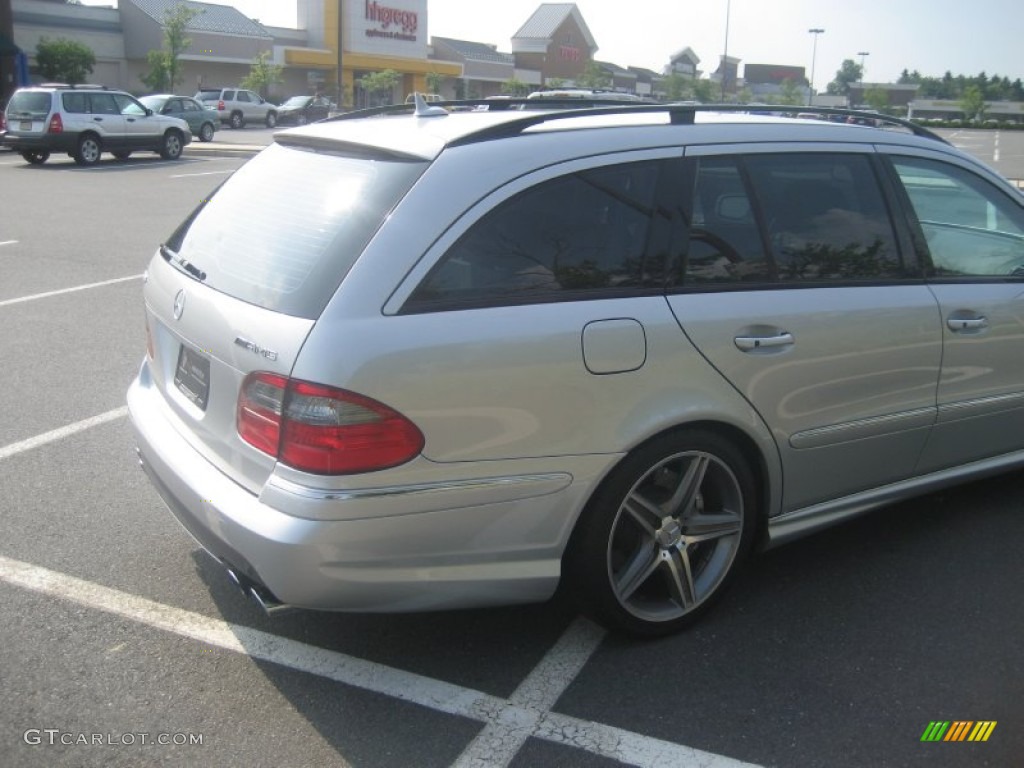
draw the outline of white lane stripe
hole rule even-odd
[[[20,241],[16,240],[8,240],[6,241],[0,241],[0,246],[2,246],[16,244]]]
[[[0,301],[0,307],[17,304],[40,299],[101,287],[112,285],[142,278],[143,274],[138,274],[125,277],[117,278],[99,282],[87,284],[11,299]]]
[[[534,713],[530,718],[488,724],[474,739],[453,764],[453,768],[498,768],[509,765],[525,742],[536,733],[543,716],[547,714],[581,670],[603,639],[605,632],[585,619],[578,617],[509,698],[509,703]]]
[[[0,448],[0,460],[25,452],[46,444],[57,441],[74,434],[118,419],[127,415],[128,411],[127,405],[99,415],[82,420]]]
[[[994,155],[993,162],[999,163],[1000,158],[1000,135],[999,131],[996,131],[994,141]]]
[[[204,176],[223,174],[233,173],[234,169],[227,169],[223,170],[197,173],[171,175],[169,178],[175,179],[182,178]]]
[[[0,555],[0,581],[119,616],[161,630],[258,659],[450,714],[506,728],[517,723],[536,722],[534,736],[646,768],[757,768],[751,764],[628,731],[549,712],[542,714],[492,695],[379,664],[169,606]],[[593,639],[593,629],[577,623],[560,640],[546,668],[573,668]],[[521,687],[525,698],[543,704],[549,700],[550,692],[542,692],[531,674]]]

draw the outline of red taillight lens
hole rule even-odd
[[[50,119],[47,130],[48,133],[62,133],[63,129],[62,119],[59,113],[55,113]]]
[[[225,102],[221,99],[218,103],[218,105],[217,109],[220,111],[224,111],[226,107],[225,106]]]
[[[239,435],[248,443],[296,469],[318,474],[347,474],[380,470],[406,463],[420,453],[424,444],[423,435],[415,425],[400,413],[377,401],[348,391],[265,373],[253,373],[245,379],[239,397],[237,423]]]
[[[6,118],[4,113],[0,110],[0,131],[6,130]]]

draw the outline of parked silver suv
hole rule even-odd
[[[453,113],[419,100],[416,113],[336,119],[276,134],[275,143],[238,171],[162,245],[149,266],[145,293],[148,351],[127,398],[143,465],[176,518],[264,605],[359,611],[409,611],[545,600],[562,580],[586,611],[611,627],[644,636],[672,632],[696,618],[719,597],[752,547],[773,545],[912,495],[1024,465],[1024,199],[1008,183],[967,155],[909,122],[877,128],[680,105],[602,106],[556,110],[534,101]]]
[[[93,165],[99,161],[103,152],[109,152],[119,159],[126,159],[135,151],[153,151],[170,160],[179,158],[185,146],[191,142],[192,134],[186,122],[180,119],[156,114],[127,93],[98,86],[51,85],[21,88],[13,94],[5,110],[6,133],[2,143],[20,153],[29,164],[43,164],[53,152],[65,152],[81,165]]]
[[[277,107],[266,101],[255,92],[237,88],[205,88],[197,91],[194,98],[206,106],[217,110],[222,124],[226,124],[235,129],[243,128],[250,121],[260,122],[270,129],[277,125]]]

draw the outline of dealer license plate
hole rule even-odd
[[[185,396],[201,410],[205,410],[208,401],[210,384],[210,362],[208,358],[183,345],[180,350],[174,378],[175,385]]]

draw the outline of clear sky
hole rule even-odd
[[[578,0],[577,4],[598,45],[597,59],[662,71],[671,53],[690,46],[701,59],[701,69],[712,72],[725,48],[727,5],[729,10],[728,53],[746,63],[803,65],[810,75],[813,37],[807,29],[820,27],[815,64],[815,86],[822,90],[846,58],[861,62],[860,52],[865,51],[866,82],[893,82],[904,68],[940,78],[947,69],[955,75],[995,74],[1024,79],[1024,0],[657,0]],[[495,44],[502,51],[510,51],[510,38],[539,6],[538,0],[428,0],[428,34]],[[271,26],[295,26],[295,0],[208,0],[237,7],[243,12]],[[116,0],[84,0],[89,5],[113,5]]]

